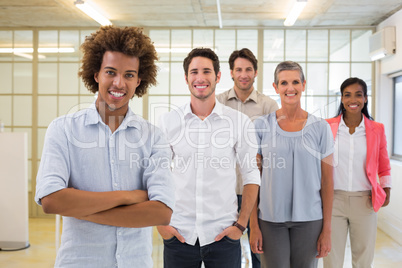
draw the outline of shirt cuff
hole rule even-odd
[[[387,188],[387,187],[391,188],[392,184],[392,180],[390,175],[386,176],[384,176],[380,177],[380,184],[382,188]]]

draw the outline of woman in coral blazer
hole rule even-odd
[[[352,261],[353,267],[372,267],[375,246],[377,223],[377,212],[381,207],[389,204],[391,183],[390,168],[390,163],[387,151],[387,147],[383,124],[373,121],[367,110],[367,84],[359,78],[349,78],[341,84],[341,103],[336,118],[326,119],[330,125],[335,141],[334,164],[334,199],[332,215],[332,247],[331,254],[324,258],[324,268],[343,267],[346,240],[348,231],[350,236],[352,255]],[[376,180],[378,174],[380,183]]]

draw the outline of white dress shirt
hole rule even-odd
[[[213,243],[216,236],[226,228],[232,225],[238,218],[237,208],[236,183],[236,163],[239,162],[244,184],[255,184],[260,185],[260,177],[256,162],[257,146],[254,128],[253,124],[247,116],[216,101],[215,107],[209,116],[203,120],[193,114],[189,103],[178,109],[162,115],[159,125],[169,141],[173,154],[173,174],[176,186],[175,196],[176,202],[170,225],[176,228],[189,244],[194,246],[198,237],[201,246]]]
[[[364,191],[371,190],[372,187],[366,174],[366,158],[367,150],[366,133],[364,121],[364,116],[358,127],[355,128],[355,132],[352,134],[349,133],[349,128],[345,123],[342,116],[339,126],[338,131],[335,141],[334,164],[334,190],[353,191]]]
[[[253,121],[261,116],[266,115],[278,110],[278,105],[276,101],[269,97],[257,91],[258,90],[253,90],[244,102],[243,102],[237,97],[235,89],[231,87],[231,89],[220,94],[216,96],[217,100],[223,104],[241,112],[245,114]],[[240,171],[237,166],[237,178],[236,193],[241,196],[243,189],[243,185]]]

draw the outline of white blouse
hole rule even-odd
[[[355,128],[355,132],[352,134],[349,133],[349,128],[345,123],[342,116],[338,130],[338,134],[335,140],[334,163],[334,190],[355,191],[362,191],[371,190],[371,185],[366,173],[366,158],[367,150],[366,133],[364,121],[364,116],[358,127]]]

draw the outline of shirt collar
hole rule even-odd
[[[215,114],[221,117],[223,114],[223,104],[221,104],[216,98],[215,101],[215,105],[212,111],[211,110],[211,115]],[[185,117],[189,115],[197,116],[192,112],[191,106],[191,102],[188,102],[188,103],[184,105],[183,110],[183,116]]]
[[[88,108],[86,111],[85,125],[87,126],[88,125],[97,124],[102,121],[102,120],[96,108],[95,103],[97,101],[94,101]]]
[[[246,100],[245,99],[245,103],[249,101],[250,100],[255,101],[253,102],[257,103],[258,95],[257,96],[257,91],[253,89],[253,90]],[[234,98],[240,101],[240,100],[237,96],[235,91],[234,88],[229,89],[228,100]]]
[[[134,114],[131,109],[132,108],[128,107],[128,110],[119,128],[124,129],[128,127],[130,127],[141,128],[141,124],[138,115]],[[103,122],[100,115],[97,110],[95,105],[96,101],[94,101],[88,108],[86,112],[87,115],[85,121],[85,126],[90,125],[97,124],[101,122]]]
[[[365,125],[364,120],[365,120],[364,115],[360,123],[356,128],[358,128],[365,129]],[[341,122],[340,120],[339,127],[341,127],[348,128],[345,122],[344,123],[343,114],[341,117]]]

